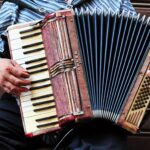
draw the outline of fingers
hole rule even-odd
[[[5,91],[8,93],[19,96],[21,93],[22,92],[26,92],[29,90],[27,88],[14,86],[14,85],[9,82],[5,81],[3,85]]]
[[[28,78],[29,77],[29,73],[25,70],[20,67],[19,67],[10,66],[6,68],[6,72],[7,71],[16,77],[21,78]]]
[[[22,79],[22,77],[26,78],[30,76],[29,75],[26,71],[25,73],[24,70],[18,66],[19,67],[17,67],[10,66],[6,68],[5,75],[3,75],[4,81],[3,85],[5,89],[5,90],[7,93],[11,93],[11,94],[19,96],[22,92],[26,92],[29,90],[26,88],[21,86],[25,86],[30,84],[30,82],[31,81]]]
[[[6,74],[8,75],[5,75],[5,79],[13,84],[13,85],[18,86],[25,86],[30,84],[31,82],[29,80],[25,80],[23,79],[17,78],[14,76],[10,74]]]
[[[24,78],[28,78],[29,76],[29,75],[25,69],[24,69],[14,61],[12,60],[10,60],[10,64],[4,68],[3,72],[1,72],[1,82],[0,82],[4,89],[7,93],[11,93],[11,94],[19,96],[21,93],[22,92],[26,92],[29,90],[26,88],[21,86],[25,86],[30,84],[30,81],[28,80],[22,79]]]
[[[25,80],[24,78],[28,78],[29,76],[28,72],[13,60],[5,59],[0,59],[0,86],[5,92],[10,93],[14,95],[20,95],[22,91],[23,92],[27,92],[29,90],[23,86],[25,86],[30,84],[30,81],[29,80]]]
[[[20,66],[16,61],[12,60],[10,60],[11,64],[15,67],[17,67],[21,69],[26,72],[27,72],[27,70]]]
[[[10,60],[11,64],[14,66],[19,66],[20,67],[18,63],[14,60]]]

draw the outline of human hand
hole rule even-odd
[[[26,88],[22,86],[25,86],[30,84],[30,82],[31,81],[27,80],[24,79],[29,77],[29,76],[28,72],[19,65],[13,60],[5,59],[0,58],[0,87],[4,92],[19,96],[21,93],[22,92],[26,92],[29,90]]]

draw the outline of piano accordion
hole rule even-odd
[[[44,20],[10,26],[8,29],[8,39],[12,58],[18,62],[22,67],[28,70],[32,82],[28,92],[22,93],[20,97],[20,107],[25,133],[28,137],[58,130],[63,126],[69,122],[78,122],[94,118],[100,118],[107,119],[134,133],[139,132],[143,119],[149,110],[150,94],[150,77],[147,76],[147,70],[150,69],[150,54],[149,50],[150,42],[150,19],[143,16],[123,12],[120,14],[116,13],[93,10],[93,12],[78,10],[73,11],[68,9],[47,15]]]

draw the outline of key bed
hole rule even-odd
[[[35,132],[36,133],[40,132],[41,129],[45,129],[44,130],[52,128],[58,129],[59,127],[58,118],[56,110],[56,105],[54,99],[52,87],[49,74],[47,62],[45,54],[45,51],[44,46],[42,40],[41,30],[39,24],[32,25],[23,27],[19,29],[11,30],[10,30],[9,34],[11,38],[10,38],[12,45],[11,49],[12,51],[12,56],[14,60],[29,72],[31,81],[32,81],[28,92],[24,93],[21,94],[20,98],[22,110],[22,114],[24,118],[23,121],[25,125],[25,132],[28,134]]]

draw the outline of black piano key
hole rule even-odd
[[[48,78],[43,79],[34,81],[31,81],[31,85],[34,84],[46,81],[51,80]]]
[[[38,102],[31,105],[36,106],[37,106],[49,103],[52,103],[56,101],[53,99],[52,100],[48,100],[43,102],[44,101],[40,102]]]
[[[51,106],[49,106],[41,108],[34,109],[33,111],[36,112],[43,111],[49,109],[55,108],[57,106],[55,105]]]
[[[51,86],[53,84],[48,84],[44,85],[35,87],[31,87],[30,90],[31,91],[35,90],[40,89]]]
[[[30,75],[35,74],[41,72],[47,71],[49,69],[47,68],[38,70],[30,72],[29,73]]]
[[[33,59],[35,60],[26,61],[25,64],[28,64],[36,62],[41,61],[46,59],[46,57],[41,57],[43,58]]]
[[[32,98],[31,97],[31,101],[38,100],[44,98],[53,96],[53,94],[48,94],[46,95],[40,96]]]
[[[40,29],[39,25],[38,27],[35,27],[31,29],[23,30],[25,31],[20,31],[20,34],[22,34],[34,31]]]
[[[41,32],[36,32],[38,33],[28,34],[30,35],[21,36],[21,39],[25,39],[35,36],[41,35]]]
[[[43,50],[43,47],[42,47],[40,48],[39,48],[27,51],[23,52],[23,54],[28,54],[36,52]]]
[[[52,115],[54,116],[44,117],[46,118],[36,119],[37,123],[38,122],[51,119],[56,118],[57,118],[57,115]]]
[[[55,122],[43,124],[41,125],[37,125],[37,128],[40,128],[48,126],[55,125],[59,123],[60,122],[56,121]]]
[[[35,46],[43,44],[42,40],[41,42],[34,43],[27,45],[22,46],[23,49]]]
[[[48,63],[44,63],[40,64],[32,66],[25,68],[28,70],[41,67],[46,65]]]

